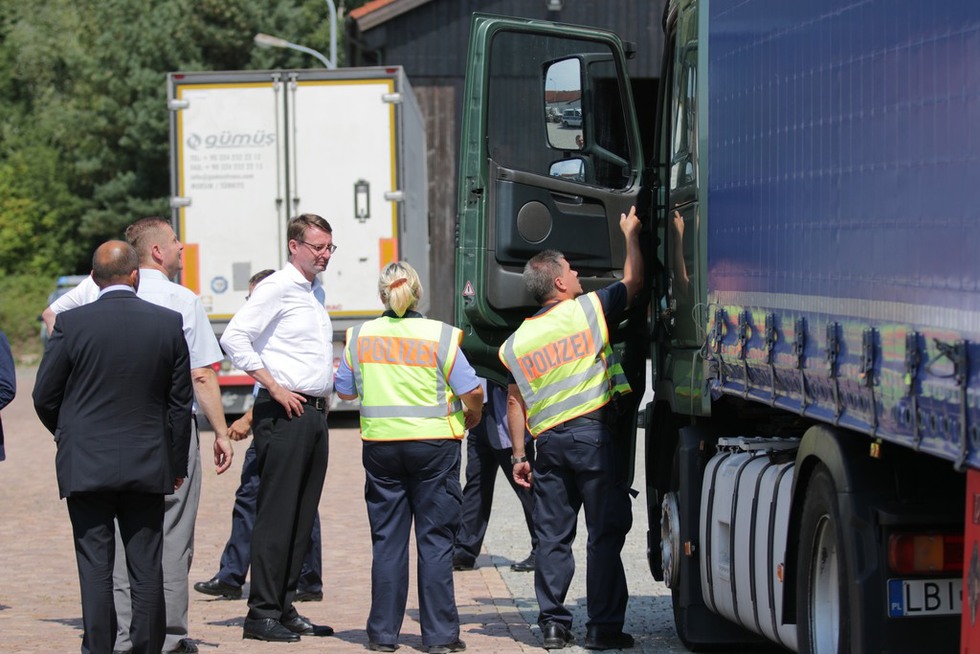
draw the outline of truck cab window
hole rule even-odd
[[[694,197],[698,183],[697,100],[697,57],[698,47],[696,30],[697,26],[693,16],[682,16],[676,37],[675,66],[672,76],[671,101],[671,128],[672,132],[671,149],[670,184],[674,206]]]
[[[698,163],[697,65],[698,49],[696,11],[680,10],[672,49],[674,53],[669,83],[668,119],[670,132],[669,207],[666,218],[667,232],[667,247],[665,253],[668,270],[668,293],[663,307],[670,315],[671,336],[675,343],[693,347],[703,339],[695,309],[700,304],[699,290],[691,281],[698,268],[699,216],[698,190],[699,186]]]
[[[601,43],[505,31],[495,37],[491,45],[487,137],[488,155],[498,166],[537,174],[557,176],[567,180],[618,189],[626,187],[630,180],[630,153],[623,99],[611,48]]]

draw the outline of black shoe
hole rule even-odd
[[[294,598],[294,602],[319,602],[323,600],[323,591],[297,591]]]
[[[534,553],[532,552],[527,558],[510,566],[512,571],[519,572],[533,572],[535,569],[535,562],[536,558]]]
[[[574,642],[574,638],[569,629],[557,622],[552,621],[545,624],[542,629],[543,633],[543,647],[546,649],[561,649]]]
[[[367,645],[367,649],[374,651],[383,652],[393,652],[397,649],[397,645],[392,644],[378,643],[373,642],[369,641]]]
[[[455,642],[444,645],[438,645],[430,646],[427,650],[429,654],[448,654],[452,652],[458,652],[463,651],[467,648],[465,644],[462,640],[457,639]]]
[[[216,577],[208,581],[195,583],[193,588],[199,592],[208,595],[222,597],[226,599],[240,599],[242,595],[242,587],[225,584]]]
[[[246,618],[244,622],[243,635],[243,639],[250,639],[271,642],[297,642],[301,639],[298,634],[291,631],[274,619],[270,618],[256,619]]]
[[[635,642],[634,639],[630,634],[620,631],[613,633],[603,633],[593,629],[588,629],[584,644],[584,648],[593,650],[628,649],[634,647]]]
[[[195,654],[199,651],[198,646],[188,639],[183,639],[179,641],[177,648],[168,651],[167,654]]]
[[[280,624],[294,634],[306,636],[312,636],[325,637],[334,635],[334,631],[332,627],[324,625],[314,625],[306,618],[298,614],[292,619],[280,622]]]
[[[470,571],[476,569],[476,563],[474,559],[469,559],[460,555],[454,555],[452,560],[453,570],[458,571]]]

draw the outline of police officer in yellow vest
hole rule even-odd
[[[510,372],[508,395],[508,420],[511,433],[520,433],[526,425],[534,438],[536,455],[533,471],[524,456],[522,439],[514,439],[512,463],[515,482],[535,490],[534,526],[539,540],[535,576],[535,588],[545,649],[560,649],[573,642],[571,614],[563,605],[574,571],[572,550],[579,508],[584,505],[588,535],[587,558],[587,629],[584,647],[598,650],[631,648],[635,640],[623,630],[628,593],[621,551],[632,522],[629,492],[618,473],[612,433],[608,426],[613,395],[630,391],[620,365],[613,361],[607,325],[626,309],[642,285],[643,264],[639,250],[640,223],[633,207],[628,215],[621,214],[620,226],[627,242],[623,279],[600,290],[584,295],[578,276],[561,253],[553,250],[543,251],[528,261],[523,273],[524,284],[542,308],[524,322],[500,348],[499,357]]]
[[[391,652],[396,649],[408,593],[408,543],[414,517],[417,547],[420,618],[423,644],[431,654],[463,651],[466,645],[459,639],[459,620],[454,595],[452,559],[454,537],[459,527],[461,511],[460,466],[460,440],[481,418],[483,394],[478,378],[460,349],[462,331],[438,321],[426,319],[414,310],[423,291],[416,271],[408,263],[398,262],[387,265],[379,278],[379,293],[386,310],[381,317],[348,330],[347,343],[335,380],[335,391],[344,399],[360,398],[360,419],[363,444],[362,460],[366,471],[365,495],[373,540],[372,604],[367,623],[369,650]]]

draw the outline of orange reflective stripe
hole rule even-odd
[[[518,363],[524,375],[529,381],[539,378],[560,365],[595,355],[596,351],[591,330],[587,329],[546,344],[542,347],[518,358]]]
[[[382,364],[427,367],[436,367],[438,342],[429,340],[409,338],[384,336],[363,336],[358,339],[358,358],[361,364]]]

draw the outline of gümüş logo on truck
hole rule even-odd
[[[233,132],[225,130],[219,133],[202,136],[195,133],[188,136],[185,144],[191,149],[219,149],[272,146],[276,139],[275,134],[261,130],[254,132]]]

